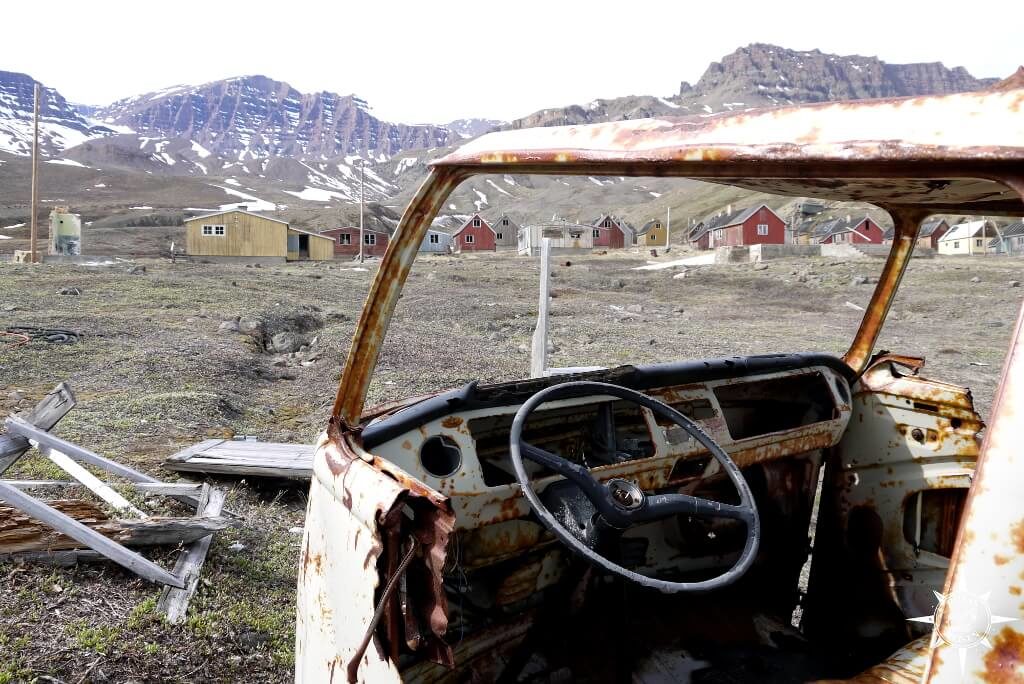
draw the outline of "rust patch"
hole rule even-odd
[[[994,557],[994,561],[997,566],[1006,565],[1011,559],[1008,557],[997,554]]]
[[[407,439],[403,441],[402,445],[401,445],[403,449],[408,450],[412,450],[413,446],[411,442]]]
[[[448,416],[442,420],[441,425],[446,428],[451,429],[458,429],[464,422],[462,418],[458,416]]]
[[[1021,595],[1022,591],[1021,587],[1017,586],[1011,586],[1008,588],[1009,594],[1017,596]]]
[[[1024,679],[1021,669],[1024,664],[1024,636],[1008,626],[1003,628],[993,641],[993,646],[984,657],[985,671],[978,673],[983,681],[993,684],[1020,684]]]
[[[1011,530],[1011,539],[1015,547],[1018,552],[1024,554],[1024,520],[1017,523]]]

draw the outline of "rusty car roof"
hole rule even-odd
[[[982,91],[942,96],[838,102],[754,110],[716,115],[642,119],[593,124],[511,130],[481,136],[433,163],[436,167],[494,168],[494,172],[545,173],[578,173],[583,170],[610,175],[671,175],[701,178],[766,192],[893,205],[912,205],[963,212],[1018,214],[1024,210],[1021,198],[996,179],[1024,173],[1024,87],[1005,91]]]

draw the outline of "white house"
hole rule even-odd
[[[993,252],[986,243],[991,239],[998,236],[995,225],[991,221],[985,220],[977,220],[954,225],[938,240],[938,253],[944,255],[962,255],[989,254]]]

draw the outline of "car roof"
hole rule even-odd
[[[473,140],[432,164],[436,167],[458,167],[474,173],[535,173],[686,176],[777,194],[869,202],[885,206],[923,206],[935,211],[1019,215],[1024,209],[1020,196],[995,179],[1020,174],[1024,166],[1024,87],[1002,91],[981,91],[942,96],[837,102],[675,118],[651,118],[593,124],[510,130],[492,133]]]

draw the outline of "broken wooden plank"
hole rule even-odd
[[[170,624],[178,624],[184,621],[190,601],[197,588],[201,570],[206,558],[212,539],[212,534],[190,544],[183,550],[176,563],[173,573],[186,585],[180,589],[165,586],[158,604],[158,609],[165,613]],[[197,516],[216,516],[220,514],[225,500],[225,493],[218,489],[211,489],[208,485],[204,485],[203,492],[200,496],[200,504],[197,511]]]
[[[157,479],[104,457],[89,450],[57,437],[39,429],[23,420],[15,417],[8,417],[5,422],[8,431],[31,440],[43,446],[60,451],[71,458],[96,466],[110,473],[137,483],[144,483],[163,484]],[[199,504],[196,497],[185,495],[172,497],[195,507]]]
[[[103,483],[108,486],[113,487],[123,486],[132,488],[144,494],[161,495],[183,495],[198,496],[201,492],[203,485],[191,483],[129,483],[123,485],[119,483]],[[0,480],[23,491],[30,491],[44,489],[54,489],[70,487],[83,487],[79,482],[54,480]]]
[[[158,583],[179,587],[184,586],[181,581],[158,565],[69,516],[22,492],[15,488],[0,482],[0,499],[35,519],[100,553],[145,579]],[[130,521],[144,526],[151,521]]]
[[[265,442],[221,440],[208,440],[176,454],[165,462],[166,468],[182,472],[192,472],[241,476],[253,476],[305,480],[310,479],[312,475],[313,460],[316,448],[312,445],[273,443]]]
[[[87,488],[117,511],[126,511],[140,518],[149,517],[121,495],[82,466],[60,451],[46,447],[41,447],[40,451],[48,458],[70,475],[78,482]]]
[[[24,419],[29,423],[45,431],[52,429],[76,404],[76,400],[69,386],[62,382],[53,390],[44,397]],[[0,475],[4,472],[24,454],[30,447],[27,439],[18,435],[7,434],[0,436]]]
[[[104,561],[108,560],[101,554],[89,549],[71,549],[52,551],[19,553],[0,558],[4,560],[21,561],[45,564],[61,567],[71,567],[81,562]]]
[[[109,518],[97,502],[79,499],[61,499],[41,502],[54,510],[123,545],[130,546],[174,545],[192,542],[232,524],[230,519],[222,516],[202,517],[151,517],[145,520]],[[80,548],[82,544],[73,538],[61,534],[24,511],[0,504],[0,555],[30,551]]]

